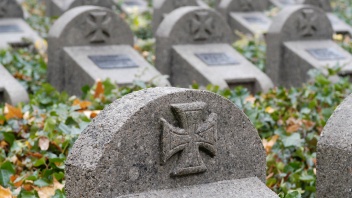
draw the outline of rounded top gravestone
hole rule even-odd
[[[264,182],[266,173],[265,152],[260,138],[256,130],[244,113],[229,100],[210,92],[176,88],[154,88],[132,93],[106,107],[81,134],[72,149],[66,163],[66,191],[69,198],[103,197],[114,197],[153,190],[157,190],[197,185],[226,180],[231,180],[252,177],[256,177]]]
[[[332,12],[332,9],[330,0],[306,0],[302,3],[318,7],[322,9],[327,12]]]
[[[224,43],[232,44],[234,40],[232,31],[221,15],[211,9],[190,6],[177,9],[168,15],[167,16],[160,25],[156,33],[156,66],[161,73],[170,75],[171,71],[170,65],[172,65],[171,60],[172,46],[176,45],[199,44]]]
[[[23,11],[21,5],[20,6],[16,0],[0,0],[0,19],[3,18],[23,18]]]
[[[79,6],[81,7],[74,8],[64,13],[54,24],[50,30],[48,38],[48,59],[49,57],[48,66],[48,79],[51,84],[55,84],[57,89],[62,91],[64,82],[62,82],[64,70],[62,63],[62,51],[63,47],[76,46],[105,45],[133,45],[133,34],[129,26],[123,19],[110,9],[94,6]]]
[[[334,197],[351,197],[351,188],[352,184],[351,177],[352,149],[352,95],[349,95],[335,111],[328,121],[321,134],[317,147],[317,197],[327,198]]]
[[[322,40],[332,40],[333,30],[330,21],[324,11],[317,7],[306,5],[295,5],[286,7],[274,18],[272,24],[269,29],[266,36],[267,50],[266,56],[267,58],[267,63],[266,72],[276,84],[279,80],[279,73],[278,71],[284,60],[282,52],[284,48],[284,43],[290,41],[299,41]]]
[[[265,0],[259,0],[261,1],[255,0],[222,0],[218,6],[217,10],[224,16],[227,17],[227,15],[231,12],[247,12],[262,11],[266,10],[269,6],[269,1]]]

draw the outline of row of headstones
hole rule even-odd
[[[177,198],[191,197],[196,198],[212,197],[231,198],[240,198],[257,197],[266,198],[278,196],[265,186],[266,164],[266,155],[260,138],[254,126],[242,111],[227,99],[210,92],[175,88],[155,88],[136,92],[126,96],[107,107],[100,114],[83,132],[75,143],[66,162],[66,192],[68,198],[109,197],[130,198],[135,197],[162,198],[168,197]],[[319,140],[317,152],[317,198],[330,198],[351,197],[352,175],[351,167],[352,161],[352,94],[339,106],[326,125]]]
[[[195,81],[202,85],[215,84],[223,88],[241,85],[246,87],[253,92],[265,91],[273,86],[270,79],[231,47],[233,40],[232,32],[220,15],[210,9],[199,7],[184,7],[176,10],[165,17],[156,34],[156,67],[158,71],[143,59],[133,48],[133,35],[127,24],[115,13],[108,9],[89,6],[77,8],[64,14],[53,26],[49,35],[49,48],[48,81],[60,90],[65,90],[72,94],[81,95],[81,86],[94,84],[95,80],[109,78],[121,85],[130,84],[138,76],[140,80],[147,82],[152,80],[157,85],[164,86],[169,84],[167,80],[161,76],[159,72],[170,76],[170,80],[173,85],[186,87]],[[309,79],[307,73],[310,68],[324,69],[325,65],[346,64],[340,74],[349,75],[351,68],[351,56],[331,40],[332,32],[331,24],[322,10],[315,7],[301,6],[288,8],[275,19],[267,38],[268,43],[267,58],[267,72],[276,85],[297,86]],[[7,23],[8,19],[0,21]],[[15,35],[11,31],[10,35]]]

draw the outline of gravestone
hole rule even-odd
[[[0,3],[0,49],[7,48],[10,46],[15,48],[22,47],[26,47],[33,43],[38,42],[45,42],[40,37],[23,19],[23,12],[21,6],[14,0],[2,0]]]
[[[228,23],[233,31],[234,32],[239,31],[239,32],[253,36],[256,35],[261,36],[266,33],[271,23],[271,19],[265,15],[264,11],[269,7],[269,2],[264,0],[259,1],[255,0],[222,0],[219,5],[217,9],[223,16],[223,17],[227,19]],[[236,33],[235,36],[238,38]]]
[[[102,197],[154,197],[173,197],[177,198],[186,197],[221,197],[225,198],[236,197],[278,197],[265,186],[266,164],[265,152],[260,138],[257,131],[243,112],[227,99],[210,92],[204,91],[175,88],[154,88],[132,93],[116,101],[103,110],[100,114],[82,133],[73,147],[66,162],[66,195],[71,198]]]
[[[233,34],[226,22],[218,13],[213,10],[199,7],[184,7],[176,10],[169,14],[160,25],[156,35],[156,66],[161,73],[170,76],[172,85],[177,86],[186,87],[195,82],[205,86],[209,84],[219,85],[222,88],[232,88],[240,85],[245,87],[252,92],[265,91],[272,87],[272,82],[267,76],[247,60],[230,45],[233,43]]]
[[[277,7],[282,8],[289,6],[302,4],[304,0],[270,0],[270,1],[273,5]]]
[[[352,149],[351,145],[352,139],[352,133],[351,129],[352,123],[352,94],[345,99],[345,100],[335,111],[328,121],[322,132],[317,148],[317,197],[321,198],[344,197],[351,197],[352,177],[351,169],[352,159]]]
[[[82,94],[81,88],[86,85],[93,85],[99,79],[104,80],[108,78],[120,85],[130,85],[136,80],[147,82],[153,82],[158,85],[163,86],[169,84],[161,74],[153,67],[137,52],[133,49],[133,34],[128,25],[112,10],[105,8],[93,6],[82,6],[70,10],[57,20],[50,30],[48,38],[49,49],[48,54],[48,81],[60,91],[65,90],[69,93],[78,95]]]
[[[154,0],[153,3],[153,12],[152,25],[153,33],[157,32],[158,27],[165,17],[168,14],[177,9],[181,7],[190,6],[195,6],[208,7],[206,3],[205,3],[201,0]]]
[[[0,103],[8,103],[12,105],[16,105],[16,104],[21,102],[25,103],[29,101],[29,98],[27,92],[23,86],[1,65],[0,66],[0,77],[1,75],[0,82]]]
[[[332,40],[333,31],[329,20],[324,11],[316,7],[305,5],[286,7],[275,17],[266,37],[267,49],[267,54],[266,71],[273,81],[275,85],[280,85],[288,87],[295,86],[299,86],[310,79],[307,73],[312,69],[318,69],[326,73],[326,67],[343,66],[340,75],[350,75],[352,71],[352,59],[351,55],[334,42]]]
[[[147,12],[149,10],[147,1],[145,0],[124,0],[121,2],[118,0],[117,0],[118,2],[116,3],[120,4],[120,8],[124,13],[129,14],[133,14],[138,13],[136,14]]]
[[[338,34],[341,34],[348,35],[352,36],[352,27],[342,20],[337,17],[333,12],[332,14],[332,8],[330,2],[330,0],[305,0],[304,4],[312,5],[318,7],[322,9],[326,12],[329,19],[330,20],[333,27],[334,32]]]
[[[112,0],[46,0],[46,15],[49,17],[56,17],[60,16],[65,12],[70,9],[80,6],[91,5],[103,7],[108,8],[112,8],[114,4]]]

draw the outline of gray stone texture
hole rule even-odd
[[[156,66],[161,73],[169,75],[173,86],[179,86],[186,87],[195,82],[205,86],[209,84],[213,84],[218,85],[222,88],[232,88],[232,85],[243,85],[253,92],[259,91],[265,91],[272,87],[272,82],[268,77],[234,50],[231,46],[233,39],[233,35],[225,20],[216,12],[210,9],[195,7],[185,7],[176,10],[167,16],[160,26],[156,34]],[[226,64],[217,64],[210,66],[200,59],[196,54],[210,54],[208,53],[226,54],[235,60],[236,63]]]
[[[351,36],[352,36],[352,27],[342,20],[337,17],[332,11],[332,6],[331,8],[330,0],[305,0],[304,3],[305,4],[312,5],[320,8],[327,12],[328,17],[330,20],[333,27],[334,32],[338,34],[347,34]]]
[[[92,46],[121,45],[133,45],[133,34],[128,25],[119,17],[115,13],[109,9],[93,6],[82,6],[70,10],[56,21],[50,30],[48,38],[48,81],[61,92],[65,87],[65,73],[70,72],[65,70],[63,47]],[[97,22],[92,24],[92,20]]]
[[[56,17],[60,16],[65,12],[70,9],[80,6],[84,6],[89,5],[103,7],[108,8],[112,8],[114,4],[112,0],[46,0],[46,15],[50,17]]]
[[[8,103],[12,105],[16,105],[16,104],[21,102],[25,103],[29,101],[29,97],[26,90],[1,64],[0,67],[0,77],[1,75],[0,82],[0,103],[4,103],[4,102]]]
[[[168,14],[177,9],[181,7],[190,6],[195,6],[208,7],[206,3],[205,3],[201,0],[153,0],[153,9],[152,28],[154,34],[157,30],[160,24],[166,16]]]
[[[21,5],[18,4],[16,0],[1,0],[0,3],[0,19],[5,18],[23,18],[24,14]]]
[[[352,197],[352,177],[351,173],[352,155],[352,144],[351,146],[352,138],[352,94],[345,99],[345,100],[335,111],[328,121],[322,132],[317,149],[317,197],[322,198]]]
[[[210,92],[175,88],[154,88],[132,93],[116,101],[104,109],[82,133],[73,147],[66,162],[66,195],[71,198],[104,197],[115,197],[138,193],[207,184],[211,186],[218,185],[209,183],[255,177],[265,183],[266,167],[265,151],[258,133],[244,113],[229,100]],[[194,187],[188,190],[180,189],[180,192],[198,192]],[[231,184],[231,182],[220,184],[218,190]],[[246,181],[234,181],[233,184],[245,185]],[[267,187],[261,185],[260,189],[249,189],[261,191]],[[257,181],[253,181],[255,186],[260,186]],[[235,187],[233,191],[240,190]],[[231,193],[230,189],[225,190]]]
[[[323,66],[335,66],[338,64],[344,67],[343,63],[348,63],[342,70],[342,74],[347,74],[351,73],[351,64],[350,62],[351,56],[332,41],[333,31],[329,20],[324,11],[319,8],[306,5],[300,5],[298,6],[291,6],[284,9],[275,17],[266,37],[267,49],[267,53],[266,72],[273,81],[275,85],[280,85],[288,87],[301,85],[301,83],[306,82],[309,78],[305,72],[310,69],[316,68],[324,70]],[[313,49],[331,49],[344,56],[344,58],[318,59],[307,52]]]
[[[10,46],[16,48],[21,47],[25,47],[33,43],[40,42],[44,42],[42,38],[22,19],[20,18],[2,18],[4,19],[0,19],[0,49],[7,48]]]
[[[274,192],[269,189],[257,178],[251,177],[253,178],[248,178],[235,180],[216,182],[215,183],[205,184],[187,187],[175,189],[169,189],[149,192],[145,193],[131,195],[121,196],[117,197],[120,198],[176,198],[237,198],[269,198],[278,197]]]
[[[271,23],[271,19],[265,15],[264,11],[269,7],[269,1],[263,0],[259,1],[253,0],[222,0],[217,8],[217,9],[223,16],[227,21],[234,33],[239,32],[253,36],[256,35],[260,36],[266,33]],[[239,39],[236,33],[234,38]]]

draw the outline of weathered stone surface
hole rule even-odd
[[[50,17],[54,17],[55,16],[57,17],[61,15],[68,10],[79,6],[84,6],[89,5],[103,7],[108,8],[112,8],[114,4],[112,0],[46,0],[46,15]]]
[[[14,105],[18,104],[16,103],[24,102],[24,103],[29,101],[29,98],[27,93],[25,89],[1,64],[0,67],[0,77],[1,75],[0,82],[0,103],[4,103],[5,102]]]
[[[128,25],[112,10],[100,7],[92,6],[82,6],[70,10],[57,20],[49,32],[48,43],[49,41],[48,62],[48,81],[59,90],[66,90],[73,94],[81,95],[81,83],[88,83],[84,85],[93,85],[96,80],[109,78],[116,83],[120,82],[124,85],[133,83],[133,79],[142,79],[145,81],[150,81],[159,73],[136,52],[132,49],[133,43],[133,34]],[[117,56],[121,57],[126,56],[135,61],[137,69],[121,68],[116,68],[113,64],[121,64],[113,60],[118,60],[116,57],[111,60],[104,59],[102,64],[111,64],[100,68],[101,64],[93,61],[89,56]],[[169,84],[164,78],[163,83]],[[142,77],[130,78],[138,75]]]
[[[352,181],[351,169],[352,159],[352,149],[351,145],[352,139],[352,95],[350,95],[335,111],[328,121],[324,128],[318,143],[317,154],[317,197],[321,198],[344,197],[351,197],[352,189],[351,191]]]
[[[66,195],[71,198],[102,197],[115,197],[137,193],[198,185],[205,189],[204,184],[217,185],[212,183],[221,181],[248,178],[246,181],[230,181],[218,186],[218,190],[229,185],[238,184],[242,186],[249,181],[253,181],[255,186],[260,186],[257,180],[248,179],[255,176],[264,183],[266,169],[265,152],[257,131],[243,112],[227,99],[210,92],[175,88],[155,88],[132,93],[114,102],[102,111],[83,132],[73,147],[66,162]],[[188,190],[180,189],[180,191],[189,193],[198,191],[193,187]],[[238,188],[234,187],[233,191],[227,188],[226,192],[237,192]],[[259,189],[249,189],[253,191],[262,191],[263,187]],[[161,192],[168,194],[173,190]]]
[[[161,73],[169,75],[172,85],[186,87],[195,82],[205,86],[209,84],[213,84],[218,85],[222,88],[231,88],[238,85],[242,85],[249,88],[252,92],[261,91],[265,91],[272,87],[272,83],[269,78],[252,64],[235,51],[231,45],[233,41],[233,35],[231,30],[224,19],[217,13],[212,10],[198,7],[187,7],[180,8],[169,14],[164,20],[160,26],[156,34],[156,66]],[[209,64],[204,58],[211,60],[213,63]]]
[[[224,181],[214,183],[198,185],[176,189],[169,189],[149,192],[145,193],[130,195],[122,196],[117,197],[119,198],[172,198],[183,198],[187,197],[196,198],[233,198],[268,198],[279,197],[269,189],[257,178],[248,178],[236,180]]]
[[[0,3],[0,19],[5,18],[23,18],[23,11],[21,5],[18,4],[16,0],[1,0]]]
[[[302,4],[304,0],[270,0],[270,1],[273,5],[277,7],[282,8],[289,6]]]
[[[227,21],[234,33],[239,32],[253,36],[255,35],[260,36],[266,33],[271,23],[271,19],[265,15],[263,11],[269,7],[269,1],[261,0],[262,1],[252,0],[222,0],[217,8],[217,9],[223,16]],[[236,33],[235,35],[236,39],[239,38]]]
[[[154,34],[157,30],[160,24],[166,16],[168,14],[177,9],[181,7],[190,6],[194,6],[209,7],[201,0],[154,0],[153,3],[153,13],[152,26],[153,32]]]
[[[15,47],[13,48],[25,47],[33,43],[35,43],[44,42],[42,38],[22,19],[20,18],[2,18],[4,19],[0,19],[0,49],[7,48],[10,46]]]
[[[333,31],[329,20],[323,10],[315,7],[304,5],[288,7],[283,10],[275,17],[266,37],[267,47],[267,57],[266,72],[271,78],[276,85],[280,85],[288,87],[293,86],[299,86],[303,83],[309,80],[308,70],[316,68],[326,72],[325,66],[333,67],[337,65],[344,66],[341,73],[349,75],[352,71],[352,67],[351,62],[352,58],[350,54],[346,52],[340,47],[332,41],[332,37]],[[321,58],[321,56],[326,56],[326,58]]]
[[[332,25],[334,32],[338,34],[345,34],[352,36],[352,27],[342,20],[337,17],[333,12],[332,14],[332,8],[330,4],[330,0],[305,0],[304,3],[305,4],[312,5],[320,8],[326,12],[327,12],[327,15]]]

